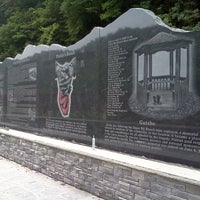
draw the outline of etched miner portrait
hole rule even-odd
[[[76,77],[75,71],[76,61],[76,57],[74,57],[68,62],[63,63],[65,64],[61,64],[56,61],[55,64],[55,68],[57,79],[56,77],[58,91],[57,92],[57,102],[60,112],[63,117],[69,117],[70,113],[71,103],[71,95],[73,91],[73,82]]]

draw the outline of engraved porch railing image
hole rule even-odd
[[[154,77],[148,78],[147,81],[147,90],[153,91],[158,90],[173,90],[174,88],[175,76],[156,76]]]
[[[179,107],[183,102],[187,95],[188,91],[187,83],[187,79],[183,77],[178,78],[175,76],[165,75],[167,76],[156,76],[149,78],[146,79],[146,81],[142,80],[138,82],[138,91],[137,93],[138,97],[138,101],[144,105],[144,107],[145,107],[151,110],[173,110]]]

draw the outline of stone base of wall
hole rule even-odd
[[[29,168],[40,172],[65,183],[69,184],[103,198],[107,200],[114,200],[116,199],[123,200],[200,200],[200,171],[181,166],[172,165],[140,158],[103,150],[97,149],[93,150],[92,148],[54,139],[37,136],[12,130],[0,130],[0,155],[6,158],[14,161]],[[183,174],[178,176],[177,173]]]

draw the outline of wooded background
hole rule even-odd
[[[181,28],[187,30],[200,30],[200,0],[194,0],[189,1],[181,0],[170,0],[166,1],[160,0],[85,0],[0,0],[0,60],[2,61],[7,57],[15,57],[16,54],[22,52],[26,45],[31,44],[37,45],[40,44],[50,44],[55,43],[67,46],[74,43],[82,38],[91,31],[93,27],[98,26],[104,27],[120,15],[129,9],[138,7],[151,10],[163,20],[168,25],[172,27]]]

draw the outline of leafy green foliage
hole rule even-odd
[[[200,30],[200,0],[194,0],[189,1],[179,0],[170,0],[166,1],[160,0],[127,0],[123,1],[115,0],[40,0],[0,0],[0,60],[3,60],[5,57],[10,56],[14,57],[18,53],[24,49],[27,44],[34,44],[36,45],[41,43],[46,44],[58,43],[66,46],[79,40],[91,31],[94,26],[105,26],[130,8],[133,7],[140,7],[152,10],[155,14],[160,16],[163,21],[170,26],[190,30]]]
[[[68,32],[64,29],[61,27],[65,26],[65,19],[61,13],[60,8],[63,1],[64,0],[46,0],[44,3],[42,8],[40,8],[36,9],[34,13],[35,15],[34,17],[35,25],[40,33],[40,34],[38,38],[38,43],[49,44],[55,43],[64,44],[65,39],[68,34]]]
[[[24,46],[28,45],[27,44],[32,42],[35,38],[35,32],[32,26],[32,19],[31,10],[27,11],[22,11],[16,10],[14,14],[8,19],[8,22],[0,27],[0,36],[1,34],[0,41],[0,48],[1,50],[0,59],[6,58],[3,56],[13,56],[17,54],[18,52],[23,50]]]
[[[65,41],[68,42],[74,42],[81,38],[86,34],[95,26],[100,24],[101,23],[99,15],[100,15],[101,9],[101,0],[97,1],[91,0],[64,0],[61,6],[61,11],[66,20],[66,24],[65,27],[69,34],[69,38]]]
[[[15,1],[16,0],[0,0],[0,24],[2,24],[6,23],[7,18],[9,18],[9,17],[12,13],[16,6]]]
[[[174,4],[174,6],[169,9],[169,13],[166,13],[159,15],[163,18],[164,22],[165,22],[172,26],[182,28],[188,30],[200,30],[200,18],[199,1],[186,1],[180,0]]]
[[[114,0],[112,1],[104,1],[106,2],[102,3],[102,7],[103,13],[101,15],[101,19],[104,20],[108,21],[115,18],[119,16],[121,12],[120,11],[120,5],[122,1]]]

